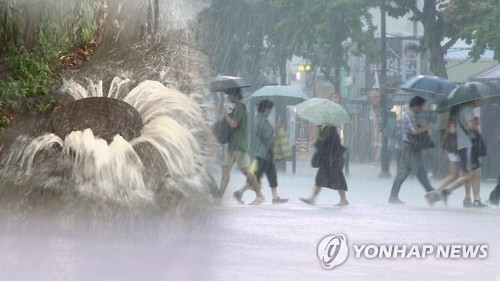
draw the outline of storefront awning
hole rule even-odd
[[[473,76],[468,80],[472,81],[491,82],[500,82],[500,64],[497,65],[483,72]]]

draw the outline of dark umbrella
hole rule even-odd
[[[224,76],[216,76],[210,83],[210,91],[213,92],[225,92],[230,89],[233,88],[244,88],[249,87],[251,86],[247,83],[246,83],[242,77]]]
[[[437,108],[437,112],[443,112],[449,110],[451,107],[463,104],[474,102],[474,106],[479,106],[500,100],[500,88],[490,84],[479,82],[468,82],[461,85],[454,90],[448,94],[447,98],[440,102]]]
[[[425,98],[443,98],[458,86],[456,84],[448,80],[435,76],[423,75],[419,75],[412,78],[403,83],[400,87],[400,89],[419,95]]]

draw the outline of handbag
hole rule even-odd
[[[229,142],[233,132],[233,128],[231,128],[228,122],[224,119],[220,119],[213,125],[212,130],[213,133],[215,137],[219,143],[224,144]]]
[[[447,151],[452,152],[456,152],[457,150],[457,137],[456,133],[451,133],[447,132],[444,136],[442,142],[441,148]]]
[[[477,132],[475,137],[472,138],[472,142],[473,148],[472,146],[473,152],[478,157],[483,157],[487,156],[487,148],[483,138],[482,139],[482,135],[478,132]]]
[[[274,162],[290,159],[292,156],[292,150],[288,134],[282,129],[281,128],[276,130],[276,137],[272,147],[273,159]]]
[[[482,137],[481,133],[477,132],[475,132],[475,136],[471,136],[471,135],[464,126],[461,122],[458,122],[461,127],[466,134],[471,138],[472,146],[472,150],[473,156],[478,158],[481,157],[485,157],[487,154],[487,150],[486,145],[483,138]]]
[[[410,145],[410,149],[414,151],[421,150],[430,149],[436,147],[434,142],[430,137],[427,131],[420,133],[412,135],[410,135],[410,139],[409,143]]]

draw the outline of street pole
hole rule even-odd
[[[388,140],[386,131],[387,125],[387,121],[388,101],[386,87],[386,73],[387,69],[386,56],[386,11],[385,0],[381,0],[380,8],[381,14],[381,72],[379,78],[381,101],[380,99],[382,109],[381,124],[381,171],[378,177],[390,177],[391,175],[389,171],[390,160],[388,150]]]

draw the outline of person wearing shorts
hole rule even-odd
[[[229,183],[231,170],[235,163],[236,163],[241,172],[245,175],[247,180],[251,185],[256,194],[256,197],[253,203],[257,204],[261,204],[265,199],[261,191],[260,185],[254,173],[250,172],[250,162],[248,154],[248,119],[246,107],[242,102],[242,97],[241,88],[230,88],[227,93],[230,102],[234,104],[233,115],[224,114],[227,121],[234,130],[229,141],[222,166],[222,174],[219,192],[219,197],[223,196]]]
[[[448,127],[444,141],[443,149],[445,149],[447,153],[447,157],[449,161],[449,171],[448,176],[444,178],[436,189],[436,193],[437,192],[441,191],[458,178],[460,174],[460,157],[458,153],[457,145],[457,141],[456,118],[457,110],[453,109],[450,113],[450,117],[448,123]],[[469,208],[473,206],[473,203],[470,196],[471,194],[471,187],[469,183],[465,183],[465,197],[463,201],[463,208]]]
[[[465,104],[458,107],[457,122],[457,147],[460,160],[460,165],[464,175],[451,182],[448,187],[441,189],[438,193],[445,203],[447,198],[452,191],[465,184],[470,184],[474,198],[473,207],[483,207],[488,206],[481,202],[480,195],[480,180],[481,170],[478,155],[473,154],[473,138],[478,131],[479,119],[475,117],[472,108],[472,104]]]

